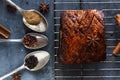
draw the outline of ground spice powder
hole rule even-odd
[[[39,14],[37,12],[33,11],[27,11],[29,12],[25,12],[24,16],[26,21],[30,24],[32,25],[36,25],[40,23],[41,22],[41,18]]]

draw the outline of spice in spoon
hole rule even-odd
[[[29,12],[25,12],[24,15],[25,19],[29,24],[33,25],[37,25],[41,22],[41,18],[39,14],[37,12],[33,11],[27,11]]]
[[[36,68],[37,63],[38,65],[38,61],[37,57],[33,56],[31,56],[25,59],[25,64],[28,68],[33,69],[35,66]]]
[[[25,35],[23,39],[23,44],[28,47],[36,47],[37,45],[37,41],[36,37],[32,36],[28,34],[29,35]]]

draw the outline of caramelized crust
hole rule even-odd
[[[60,44],[59,53],[58,55],[61,63],[62,62],[64,64],[82,63],[85,62],[97,62],[103,60],[105,60],[106,56],[106,51],[105,36],[104,26],[103,15],[102,11],[96,10],[66,10],[68,11],[64,11],[61,16],[60,36]]]

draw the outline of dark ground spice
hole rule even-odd
[[[37,57],[33,56],[31,56],[25,59],[25,64],[28,68],[32,69],[38,64],[38,60]]]
[[[36,37],[30,35],[26,35],[23,40],[23,44],[27,46],[28,47],[33,47],[37,46],[37,41]]]

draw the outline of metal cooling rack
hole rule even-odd
[[[120,80],[120,55],[117,57],[112,56],[112,52],[117,43],[120,41],[120,27],[118,27],[115,20],[114,19],[114,15],[118,13],[120,13],[120,0],[54,0],[54,29],[55,41],[54,39],[55,44],[54,48],[55,52],[54,69],[55,76],[55,80]],[[102,9],[104,12],[105,16],[104,21],[105,19],[105,26],[106,38],[107,50],[106,48],[107,53],[107,57],[105,61],[103,61],[96,63],[79,64],[67,65],[62,65],[62,64],[58,62],[57,55],[59,47],[59,36],[60,18],[60,13],[65,10],[78,10],[81,9]]]

